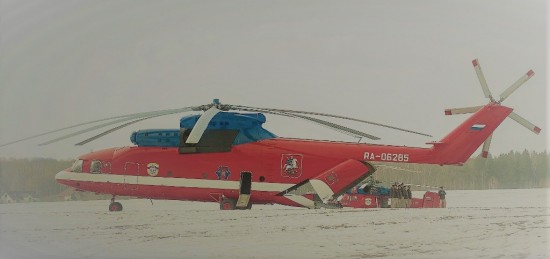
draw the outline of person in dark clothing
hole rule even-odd
[[[406,191],[407,193],[407,208],[410,208],[412,199],[412,192],[410,188],[410,185],[407,185]]]
[[[398,205],[399,203],[398,208],[405,208],[405,193],[403,189],[403,183],[402,183],[397,186],[397,199],[399,200]]]
[[[442,208],[446,208],[446,202],[445,198],[446,194],[445,189],[444,191],[443,187],[440,187],[440,190],[438,192],[440,202],[439,207]]]
[[[391,201],[390,199],[391,208],[395,208],[397,207],[396,190],[396,186],[394,183],[391,187],[390,192],[390,197]]]
[[[406,190],[406,185],[402,184],[400,190],[402,194],[402,208],[408,208],[408,194]]]

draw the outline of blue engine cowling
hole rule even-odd
[[[221,112],[213,117],[206,129],[229,130],[240,130],[232,145],[242,144],[275,137],[275,135],[262,127],[262,124],[266,122],[266,117],[261,113],[247,113]],[[180,129],[146,129],[148,130],[140,130],[133,133],[130,138],[135,145],[142,146],[179,147],[180,143]],[[181,118],[180,125],[181,129],[192,129],[201,115],[189,115]]]

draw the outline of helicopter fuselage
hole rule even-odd
[[[180,145],[157,146],[150,144],[152,138],[164,143],[167,133],[146,131],[141,135],[158,137],[140,139],[139,134],[133,135],[139,146],[106,149],[80,156],[73,166],[57,174],[56,178],[60,183],[82,190],[99,193],[146,198],[220,202],[224,199],[239,200],[243,194],[247,195],[247,204],[263,204],[272,203],[313,208],[316,201],[327,202],[374,172],[373,162],[417,163],[446,165],[450,164],[461,165],[482,144],[513,110],[497,104],[487,104],[440,141],[431,143],[433,147],[427,148],[297,139],[278,138],[268,132],[257,134],[263,121],[252,126],[253,130],[240,129],[236,131],[227,127],[207,130],[202,138],[207,140],[192,146],[184,146],[185,130],[180,130]],[[215,143],[231,143],[223,140],[228,138],[233,141],[229,146],[220,147]],[[241,114],[225,114],[224,116],[241,116]],[[221,141],[207,141],[212,138]]]

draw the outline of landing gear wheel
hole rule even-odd
[[[122,211],[123,209],[123,207],[121,203],[117,202],[112,202],[109,206],[109,211]]]
[[[224,198],[220,201],[220,209],[223,210],[234,210],[236,205],[236,201],[232,199]]]

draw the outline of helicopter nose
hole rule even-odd
[[[114,154],[117,149],[111,148],[112,149],[107,149],[89,153],[81,156],[74,162],[72,166],[64,170],[59,172],[55,175],[55,179],[59,182],[64,180],[68,180],[76,177],[77,179],[80,173],[92,173],[94,174],[111,173],[111,164]]]
[[[81,159],[77,159],[73,164],[72,166],[63,170],[59,172],[55,175],[55,178],[57,182],[62,183],[67,180],[70,180],[70,174],[73,173],[81,173],[82,171],[82,167],[84,162],[85,161]]]
[[[67,173],[67,169],[64,170],[59,172],[55,175],[55,179],[57,182],[61,182],[61,181],[66,179],[67,177],[66,178],[68,171]]]
[[[74,175],[72,175],[71,168],[68,168],[64,170],[59,172],[55,175],[55,179],[58,183],[76,188],[74,180]]]

